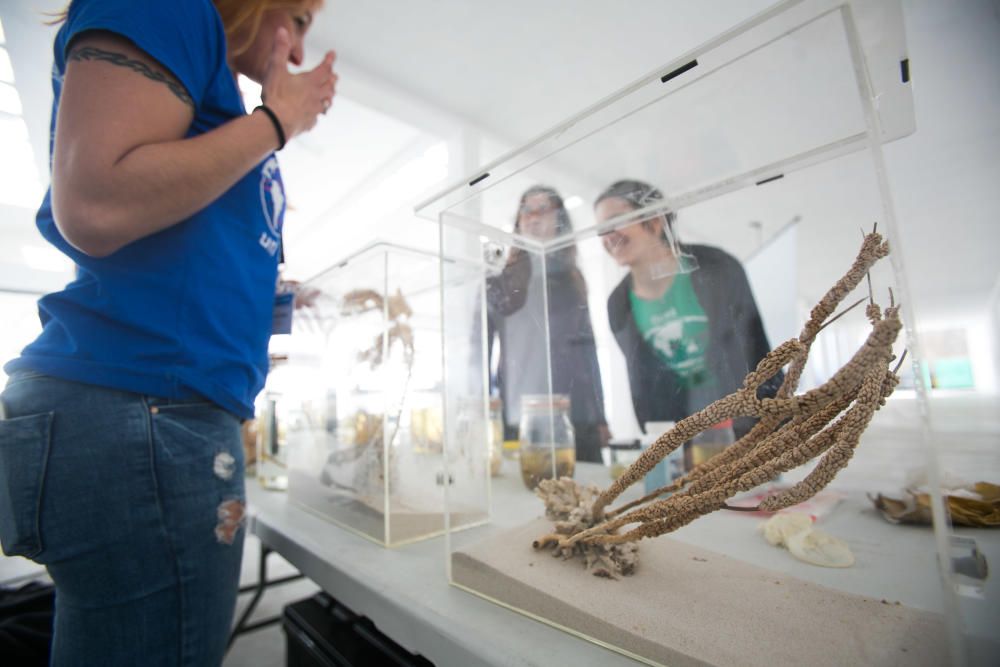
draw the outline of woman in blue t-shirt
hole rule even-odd
[[[303,39],[322,0],[176,0],[172,2],[73,0],[63,16],[54,44],[51,185],[36,217],[40,233],[76,264],[76,278],[63,289],[38,301],[43,332],[4,368],[10,377],[0,401],[0,541],[6,554],[25,556],[47,566],[57,590],[52,664],[220,664],[224,652],[237,592],[243,540],[244,492],[240,420],[249,418],[266,373],[285,199],[276,153],[289,139],[312,128],[331,103],[335,89],[332,51],[311,71],[292,75],[286,65],[303,63]],[[261,84],[266,104],[248,114],[235,81],[239,73]]]

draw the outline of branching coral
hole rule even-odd
[[[890,252],[887,244],[875,230],[866,236],[853,266],[814,307],[798,338],[785,342],[769,353],[745,379],[742,388],[683,420],[661,436],[611,486],[587,504],[591,516],[574,522],[572,530],[560,530],[535,542],[536,548],[554,547],[561,554],[583,553],[595,546],[621,545],[671,532],[712,511],[729,508],[727,501],[821,455],[817,467],[797,485],[764,500],[755,510],[775,511],[804,501],[826,486],[849,461],[865,428],[898,383],[892,348],[902,326],[891,292],[889,307],[882,311],[870,295],[866,315],[872,326],[869,336],[853,357],[824,384],[800,395],[794,394],[817,333],[840,316],[831,317],[841,302],[867,276],[871,267]],[[618,509],[606,509],[616,498],[684,442],[719,422],[736,417],[754,417],[759,420],[743,438],[674,482]],[[773,398],[758,398],[758,388],[788,365],[782,385]],[[561,484],[575,484],[570,480],[561,480]]]
[[[371,368],[376,368],[382,363],[384,350],[399,342],[403,349],[404,359],[408,369],[412,368],[414,349],[412,327],[407,323],[413,312],[400,290],[386,300],[376,291],[369,289],[352,290],[344,296],[341,309],[342,315],[350,316],[376,310],[384,310],[391,325],[387,332],[378,334],[369,348],[360,352],[358,356],[360,360],[369,362]],[[384,340],[387,333],[388,343]]]
[[[541,481],[535,491],[546,505],[546,517],[554,521],[554,533],[538,539],[532,544],[536,549],[554,547],[552,555],[570,559],[578,556],[584,559],[586,567],[597,576],[612,578],[633,573],[637,560],[638,546],[632,542],[621,544],[590,543],[562,544],[565,538],[594,526],[592,509],[593,503],[601,492],[595,485],[582,486],[565,477],[558,480],[548,479]]]
[[[346,317],[358,316],[365,313],[379,311],[384,313],[382,332],[376,335],[371,345],[357,354],[358,361],[366,361],[373,370],[382,365],[387,355],[395,343],[400,343],[406,375],[400,392],[404,397],[412,375],[414,359],[414,334],[409,322],[412,310],[401,291],[397,289],[396,293],[385,298],[377,291],[370,289],[356,289],[345,294],[341,302],[340,313]],[[327,465],[338,466],[366,457],[368,462],[356,472],[359,487],[371,486],[373,482],[384,483],[384,450],[388,450],[392,469],[392,446],[398,433],[403,405],[401,398],[395,416],[393,429],[383,443],[385,419],[381,416],[360,412],[356,415],[356,438],[354,447],[337,450],[328,456]],[[356,488],[337,483],[329,473],[325,478],[327,483],[354,492]]]

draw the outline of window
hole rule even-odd
[[[0,309],[4,314],[5,325],[0,331],[0,386],[6,383],[7,376],[2,372],[2,366],[9,360],[18,356],[23,348],[38,336],[41,330],[37,307],[37,300],[39,295],[14,292],[0,290]]]
[[[4,147],[3,158],[0,162],[0,204],[32,208],[37,207],[41,202],[43,190],[36,167],[21,99],[17,89],[11,58],[6,46],[2,23],[0,23],[0,144]]]

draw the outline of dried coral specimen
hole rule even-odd
[[[656,537],[679,528],[704,515],[720,509],[737,509],[727,506],[728,499],[774,479],[778,475],[822,456],[817,466],[806,478],[791,488],[768,498],[753,510],[775,511],[804,501],[825,487],[850,459],[866,426],[899,382],[891,351],[902,325],[890,291],[890,306],[883,311],[870,296],[866,315],[872,326],[869,336],[853,357],[824,384],[800,395],[794,394],[817,333],[840,316],[831,317],[841,302],[867,276],[871,267],[890,252],[887,244],[875,230],[865,236],[859,254],[848,272],[834,285],[812,311],[798,338],[785,342],[769,353],[745,379],[742,388],[683,420],[661,436],[611,486],[587,504],[591,516],[557,524],[557,532],[535,541],[536,548],[554,548],[559,554],[586,555],[592,547],[630,544],[645,537]],[[614,509],[606,509],[626,488],[643,478],[657,463],[689,439],[720,422],[735,417],[755,417],[759,421],[744,437],[682,478],[638,500]],[[774,398],[758,398],[758,388],[788,365],[783,383]],[[562,488],[559,496],[566,497],[569,491]]]
[[[957,525],[975,527],[1000,527],[1000,486],[981,481],[976,483],[951,489],[945,495],[945,505],[952,522]],[[902,491],[902,498],[893,498],[879,494],[869,498],[887,521],[895,523],[932,525],[933,524],[930,494],[918,488],[907,488]]]
[[[342,316],[351,317],[374,311],[383,312],[387,329],[377,335],[370,346],[358,353],[358,361],[367,361],[372,369],[380,367],[394,344],[400,343],[406,373],[402,387],[404,397],[412,375],[414,356],[414,334],[408,321],[412,314],[412,309],[399,289],[386,299],[377,291],[370,289],[357,289],[349,292],[342,298],[340,311]],[[328,456],[327,465],[338,466],[364,457],[364,463],[355,474],[357,487],[370,487],[384,483],[384,450],[388,450],[390,471],[394,469],[393,453],[391,446],[398,434],[403,404],[401,399],[394,421],[394,428],[382,444],[385,419],[360,411],[355,418],[356,432],[355,446],[335,451]],[[354,487],[336,483],[331,475],[324,475],[326,483],[350,491],[357,491]]]
[[[582,557],[588,570],[599,576],[614,578],[632,573],[638,560],[638,546],[632,542],[621,544],[584,543],[562,546],[561,542],[567,537],[594,527],[592,508],[601,491],[594,485],[580,486],[570,478],[564,477],[557,480],[551,479],[542,480],[534,492],[545,502],[547,518],[555,522],[554,533],[535,540],[533,545],[536,549],[554,547],[552,555],[566,559]]]
[[[400,290],[386,300],[376,290],[366,289],[360,289],[349,292],[344,296],[341,306],[341,314],[347,316],[359,315],[369,311],[384,310],[387,320],[391,325],[387,332],[377,335],[370,347],[359,353],[359,360],[368,361],[373,370],[382,363],[384,353],[397,342],[401,343],[407,368],[412,369],[414,349],[412,327],[407,323],[413,312]],[[388,341],[384,338],[388,334]]]

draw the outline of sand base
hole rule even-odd
[[[444,531],[444,513],[411,508],[391,498],[387,528],[385,513],[373,500],[368,500],[322,484],[318,480],[293,470],[289,475],[289,493],[291,498],[308,509],[349,529],[383,544],[394,546],[438,535]],[[485,513],[480,514],[455,512],[451,517],[453,528],[467,527],[487,520]]]
[[[943,665],[949,661],[945,624],[941,615],[834,590],[663,537],[640,542],[640,562],[636,574],[616,581],[595,577],[576,562],[567,562],[531,548],[532,540],[551,531],[551,522],[539,519],[452,554],[452,575],[455,583],[510,607],[655,663],[678,667],[692,665],[831,665]]]

